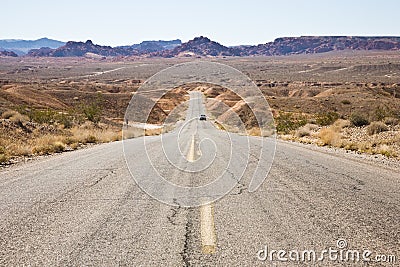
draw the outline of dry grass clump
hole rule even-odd
[[[159,128],[155,129],[147,129],[145,130],[145,134],[146,136],[150,136],[159,135],[163,133],[163,129],[162,128]]]
[[[388,157],[397,157],[398,155],[396,151],[391,147],[385,144],[381,144],[376,150],[377,153],[384,155]]]
[[[372,135],[377,134],[382,132],[387,131],[389,130],[385,123],[378,121],[374,121],[376,122],[373,122],[366,128],[368,135]]]
[[[339,130],[339,131],[343,129],[344,128],[350,127],[351,126],[351,122],[348,120],[339,119],[334,122],[333,126],[338,128]]]
[[[71,134],[72,132],[72,137],[69,137],[69,141],[76,140],[76,142],[79,142],[84,144],[89,143],[103,143],[121,140],[121,134],[120,132],[116,132],[110,129],[104,128],[106,129],[98,128],[92,128],[90,129],[86,127],[75,127],[70,130]]]
[[[15,115],[19,113],[18,112],[13,110],[8,110],[6,111],[1,114],[1,118],[4,119],[9,119]]]
[[[53,132],[51,127],[46,130],[43,130],[42,126],[37,125],[37,127],[29,132],[24,132],[22,128],[15,127],[15,131],[7,133],[7,130],[1,129],[0,142],[0,163],[6,163],[11,159],[16,157],[38,155],[45,155],[62,152],[68,150],[73,150],[78,148],[83,145],[90,143],[103,143],[121,140],[121,133],[111,128],[106,127],[102,128],[94,126],[90,129],[87,125],[84,127],[76,127],[66,130],[66,129]],[[18,125],[9,121],[8,127]],[[14,112],[9,118],[21,115]]]
[[[330,127],[322,129],[321,130],[319,134],[319,138],[321,139],[322,145],[324,145],[339,146],[341,143],[341,135],[337,128],[333,126],[330,126]]]
[[[64,141],[65,137],[63,136],[58,136],[47,134],[34,140],[34,144],[32,147],[32,153],[38,155],[44,155],[48,154],[57,153],[64,151],[66,147],[66,145]]]
[[[9,158],[8,157],[6,149],[2,146],[0,146],[0,163],[2,163],[7,162]]]
[[[20,123],[29,121],[29,117],[25,115],[23,115],[16,111],[12,110],[8,110],[8,111],[3,112],[1,116],[2,119],[7,119],[13,122]]]
[[[249,130],[248,131],[248,135],[253,136],[261,136],[261,131],[259,127],[254,127]]]
[[[395,126],[399,124],[399,119],[392,117],[385,117],[383,120],[383,122],[387,125]]]
[[[29,121],[29,117],[25,115],[19,114],[21,113],[18,113],[14,114],[11,118],[10,116],[10,121],[18,123],[28,122]]]
[[[143,136],[145,135],[145,133],[144,129],[130,126],[130,127],[123,130],[123,140],[130,139]]]
[[[318,130],[318,125],[307,123],[307,124],[301,127],[296,130],[295,135],[296,137],[300,137],[310,136],[313,130],[314,132],[317,128]]]
[[[321,129],[318,136],[321,139],[322,145],[329,145],[338,147],[342,147],[343,145],[342,137],[341,133],[343,128],[349,127],[351,123],[348,120],[338,119],[330,126],[326,128]]]

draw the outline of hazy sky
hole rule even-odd
[[[27,1],[13,0],[1,0],[1,19],[0,39],[34,39],[45,37],[66,41],[70,40],[81,41],[91,39],[94,43],[113,46],[137,43],[146,40],[167,40],[179,38],[183,41],[202,35],[226,45],[251,44],[265,43],[279,37],[309,35],[391,35],[400,36],[400,1],[396,0],[352,0],[317,0],[290,1],[280,0],[273,1],[251,0],[244,1],[232,0],[221,1],[215,0],[184,1],[176,0],[165,1],[157,0],[126,1],[122,0],[105,1],[83,0],[52,1],[48,0]]]

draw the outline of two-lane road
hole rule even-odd
[[[369,162],[361,162],[336,154],[330,154],[285,142],[278,142],[274,162],[268,177],[256,192],[251,193],[247,190],[251,177],[247,170],[231,192],[221,199],[202,208],[184,208],[192,196],[161,183],[152,183],[155,174],[172,183],[190,187],[210,184],[215,177],[229,173],[233,181],[247,164],[254,167],[258,162],[249,152],[249,147],[258,147],[261,138],[240,136],[232,135],[230,140],[226,132],[215,129],[209,121],[198,121],[197,116],[205,112],[200,94],[193,94],[189,108],[185,127],[160,136],[145,137],[96,146],[92,148],[70,152],[19,165],[0,171],[0,266],[233,266],[248,266],[269,265],[279,263],[257,259],[257,253],[266,246],[271,250],[295,250],[335,248],[337,239],[345,239],[351,249],[368,249],[375,253],[398,256],[400,245],[400,182],[400,170],[382,167]],[[174,207],[161,203],[142,191],[131,176],[130,171],[153,194],[166,201],[175,201]],[[218,190],[201,192],[206,202],[225,189],[217,186]],[[314,265],[332,266],[342,265],[336,261],[325,260]],[[145,158],[151,158],[153,166],[147,164]],[[304,265],[314,264],[306,261]]]

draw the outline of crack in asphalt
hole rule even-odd
[[[174,207],[170,209],[172,211],[172,215],[168,216],[167,217],[168,221],[173,225],[177,225],[175,221],[175,219],[181,208],[181,205],[178,203],[176,198],[174,198],[173,201],[173,203],[177,205],[177,207]]]
[[[111,169],[110,172],[109,172],[106,174],[102,176],[101,176],[95,180],[92,184],[89,185],[89,187],[93,187],[94,186],[103,180],[103,179],[109,177],[107,176],[111,176],[115,174],[116,174],[115,169]]]
[[[183,266],[187,267],[192,266],[190,259],[190,255],[193,255],[193,248],[192,248],[194,240],[193,239],[194,232],[193,219],[194,213],[193,215],[194,209],[188,209],[188,213],[186,217],[185,229],[184,240],[183,250],[180,253],[182,260],[184,264]]]

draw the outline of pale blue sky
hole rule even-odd
[[[286,0],[274,1],[250,0],[244,1],[232,0],[228,1],[208,0],[193,1],[175,0],[166,1],[156,0],[129,1],[117,0],[110,1],[78,0],[61,1],[39,0],[35,1],[1,0],[2,13],[1,18],[0,39],[36,39],[42,37],[47,37],[64,41],[72,40],[83,41],[90,39],[95,43],[114,46],[137,43],[146,40],[168,40],[178,38],[185,41],[201,35],[206,36],[225,45],[252,44],[265,43],[279,37],[309,35],[382,35],[400,36],[400,1],[394,0],[371,1],[367,0],[344,0],[332,1],[315,0],[293,1]]]

